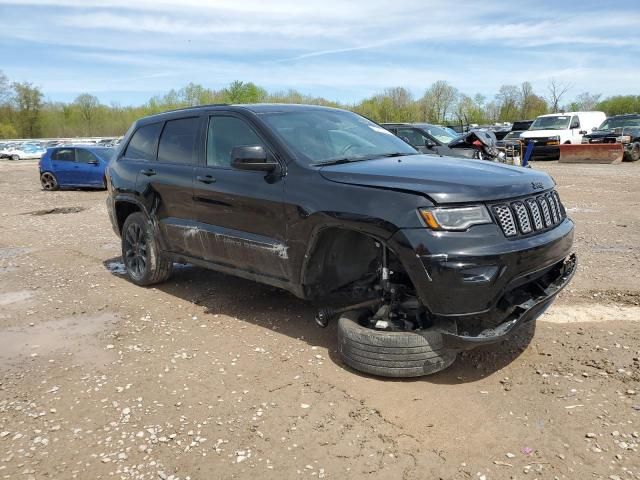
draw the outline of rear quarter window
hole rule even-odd
[[[133,135],[125,151],[124,157],[131,159],[138,159],[150,161],[155,161],[159,137],[162,127],[162,123],[155,123],[142,126]]]

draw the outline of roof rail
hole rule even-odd
[[[198,105],[173,109],[160,112],[151,115],[149,116],[160,115],[166,113],[177,112],[187,110],[203,108],[222,106],[228,106],[232,104],[224,103],[218,103],[216,104],[210,104]]]

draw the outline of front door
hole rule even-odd
[[[194,201],[198,220],[205,233],[201,256],[211,262],[284,281],[288,280],[288,250],[285,238],[286,232],[282,200],[284,184],[280,168],[274,173],[240,170],[231,167],[231,149],[236,146],[261,145],[275,158],[273,151],[258,132],[245,118],[229,113],[220,113],[207,118],[206,150],[204,162],[195,169],[194,190]]]
[[[76,151],[76,163],[79,168],[75,171],[76,179],[75,183],[85,185],[98,185],[102,184],[102,173],[103,169],[101,168],[100,161],[92,152],[82,148],[78,148]]]

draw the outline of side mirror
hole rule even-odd
[[[425,141],[424,146],[429,148],[433,148],[434,147],[438,145],[430,139],[425,139]]]
[[[593,132],[597,131],[597,127],[592,127],[591,131]]]
[[[248,170],[270,172],[276,169],[278,163],[269,159],[264,147],[258,145],[252,146],[237,146],[232,148],[231,155],[231,167],[241,170]]]
[[[588,133],[586,130],[581,130],[580,129],[579,134],[584,135]]]

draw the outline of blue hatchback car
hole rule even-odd
[[[83,187],[106,188],[105,170],[110,160],[115,153],[115,149],[89,146],[70,146],[64,147],[49,148],[41,158],[39,164],[41,185],[46,190],[56,190],[62,187]]]

